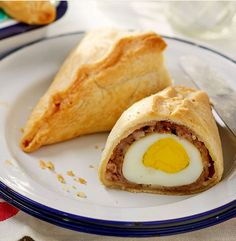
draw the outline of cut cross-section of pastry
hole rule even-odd
[[[166,44],[160,36],[152,32],[132,32],[107,29],[103,30],[94,31],[86,35],[79,45],[72,52],[65,61],[55,78],[51,86],[39,102],[33,111],[27,123],[21,142],[21,146],[24,151],[29,152],[36,150],[41,146],[67,140],[80,135],[105,131],[109,131],[113,126],[124,110],[137,101],[158,91],[163,89],[171,84],[170,78],[164,64],[163,51],[166,47]]]
[[[113,128],[109,136],[103,153],[99,171],[100,178],[103,184],[108,187],[121,189],[134,192],[145,192],[165,194],[178,194],[182,195],[196,193],[208,189],[220,181],[223,171],[223,160],[221,143],[216,123],[212,114],[208,97],[205,92],[179,86],[180,87],[169,87],[158,93],[144,99],[136,103],[124,112]]]
[[[9,15],[13,18],[17,20],[28,24],[41,25],[50,23],[55,20],[56,16],[56,8],[50,1],[46,0],[44,1],[0,1],[0,8],[1,8]]]

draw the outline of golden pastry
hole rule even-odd
[[[50,23],[55,20],[56,16],[56,10],[54,5],[49,2],[51,1],[0,1],[0,8],[1,8],[9,15],[13,18],[17,20],[28,24],[41,25]]]
[[[160,92],[144,99],[136,103],[124,112],[113,128],[108,138],[103,154],[99,172],[102,183],[108,187],[121,189],[133,192],[144,192],[166,194],[179,194],[179,195],[196,193],[208,189],[220,181],[223,171],[223,162],[221,142],[216,124],[211,109],[207,93],[184,87],[168,87]]]
[[[26,152],[30,152],[35,150],[44,145],[50,144],[63,141],[85,134],[107,131],[111,129],[124,110],[135,102],[160,90],[170,85],[171,81],[164,64],[163,54],[166,44],[160,36],[152,32],[131,32],[108,29],[94,31],[86,35],[83,39],[67,58],[56,76],[51,86],[41,99],[33,111],[26,125],[23,137],[21,141],[21,147]]]

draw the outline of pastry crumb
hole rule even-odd
[[[47,167],[47,165],[45,161],[44,160],[40,160],[39,163],[40,168],[42,169],[46,169]]]
[[[10,160],[5,160],[5,164],[12,165],[13,165],[12,161]]]
[[[63,184],[65,184],[66,183],[64,178],[61,174],[57,174],[57,177],[58,181],[62,183]]]
[[[96,168],[92,165],[89,165],[89,168]]]
[[[21,128],[19,129],[21,133],[24,133],[24,128]]]
[[[77,187],[73,185],[72,187],[73,189],[77,189]]]
[[[78,177],[80,178],[74,178],[74,181],[79,182],[81,184],[87,184],[87,182],[84,178]]]
[[[67,171],[67,175],[73,177],[75,176],[74,172],[71,170],[69,171]]]
[[[97,145],[95,145],[95,149],[98,149],[100,147]]]
[[[41,159],[40,161],[39,159],[39,164],[41,169],[48,169],[52,171],[56,170],[55,169],[55,168],[54,164],[50,161],[47,162]]]
[[[54,164],[50,161],[48,161],[46,165],[49,170],[54,171],[55,169],[55,168]]]
[[[82,184],[87,184],[87,181],[83,178],[78,178],[79,182]]]
[[[77,196],[81,198],[87,198],[86,194],[83,192],[77,192]]]

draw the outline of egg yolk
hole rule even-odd
[[[187,153],[182,145],[175,140],[171,138],[164,138],[157,141],[150,146],[147,150],[143,156],[143,162],[144,166],[149,167],[160,170],[164,172],[171,173],[176,173],[186,168],[189,164],[189,158]]]

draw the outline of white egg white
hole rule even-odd
[[[191,184],[197,180],[203,171],[203,167],[201,155],[198,149],[191,143],[184,139],[177,136],[173,134],[166,134],[152,133],[136,141],[130,146],[125,155],[122,169],[124,177],[129,181],[138,184],[144,184],[159,185],[169,187]],[[183,146],[189,157],[189,165],[184,169],[179,172],[175,173],[169,173],[149,167],[144,166],[143,161],[143,156],[149,147],[154,143],[163,138],[171,138],[173,139]]]

